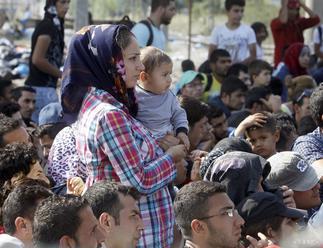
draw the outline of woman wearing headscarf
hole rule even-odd
[[[142,195],[139,206],[144,225],[144,229],[137,247],[170,247],[173,240],[173,231],[174,219],[171,199],[167,185],[173,181],[180,174],[176,162],[185,157],[185,145],[177,145],[169,148],[164,152],[150,133],[143,125],[134,118],[137,111],[134,90],[139,74],[144,68],[140,60],[140,51],[136,39],[126,26],[118,25],[87,26],[81,30],[72,38],[64,67],[62,85],[62,104],[64,112],[77,116],[75,139],[76,137],[76,148],[81,160],[87,167],[88,177],[86,181],[86,188],[90,186],[97,181],[106,180],[114,180],[126,185],[134,186]]]
[[[291,85],[292,78],[303,75],[308,75],[308,71],[310,59],[310,48],[302,43],[295,43],[288,47],[288,48],[285,52],[284,61],[279,63],[276,70],[273,72],[273,76],[278,78],[283,82],[283,86],[282,99],[286,103],[288,94],[287,87],[290,83]]]
[[[47,0],[44,8],[45,14],[43,19],[36,27],[31,39],[31,54],[29,62],[29,68],[30,70],[29,75],[25,82],[25,84],[33,87],[36,91],[36,108],[31,119],[35,122],[38,123],[39,112],[43,107],[52,102],[58,102],[58,97],[56,91],[57,80],[61,77],[61,73],[60,68],[63,64],[64,38],[64,18],[69,8],[70,0]]]

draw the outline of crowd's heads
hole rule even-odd
[[[177,94],[179,94],[183,96],[184,97],[192,97],[198,99],[202,98],[203,90],[203,84],[202,82],[203,78],[202,74],[199,73],[195,71],[189,70],[183,73],[176,85]]]
[[[283,202],[282,197],[268,192],[258,192],[247,197],[239,204],[237,208],[240,214],[243,218],[245,220],[245,224],[242,230],[243,236],[248,235],[253,237],[257,237],[259,232],[263,233],[268,239],[272,240],[275,244],[279,244],[280,241],[287,238],[296,231],[296,224],[295,220],[303,218],[303,213],[295,209],[287,208]]]
[[[11,99],[11,91],[13,87],[13,84],[11,80],[7,80],[2,78],[0,78],[0,101],[10,101]]]
[[[182,72],[184,72],[190,70],[195,71],[195,65],[193,61],[189,59],[185,59],[187,60],[183,60],[181,63]]]
[[[226,76],[230,67],[232,63],[231,57],[229,52],[223,49],[215,49],[210,55],[209,59],[210,67],[211,71],[215,74],[219,76],[224,77]]]
[[[266,87],[254,87],[252,88],[246,92],[245,107],[246,108],[250,110],[252,114],[263,111],[269,111],[268,107],[264,104],[263,100],[268,100],[271,94],[270,90]]]
[[[63,19],[67,13],[69,8],[70,0],[46,0],[45,6],[44,9],[47,13],[48,12],[50,7],[55,6],[57,14],[58,17]]]
[[[98,244],[104,241],[104,235],[97,220],[93,214],[88,202],[83,198],[69,195],[67,196],[51,196],[42,201],[37,208],[34,216],[33,229],[33,243],[36,248],[60,247],[97,248]]]
[[[299,0],[288,0],[287,9],[288,7],[288,19],[290,20],[294,20],[299,16],[300,4]]]
[[[33,180],[24,180],[21,185],[17,186],[8,196],[3,205],[2,209],[3,225],[5,232],[11,235],[16,237],[24,243],[27,247],[31,247],[32,243],[32,224],[35,210],[39,202],[44,199],[52,195],[51,191],[45,187],[43,185],[41,181]]]
[[[248,72],[248,66],[244,64],[240,63],[235,63],[229,68],[227,72],[227,76],[234,76],[238,78],[245,83],[248,87],[251,86],[251,82],[249,73]]]
[[[8,117],[10,117],[14,119],[19,121],[22,126],[26,125],[25,124],[22,119],[21,113],[20,112],[20,108],[19,104],[16,103],[11,101],[2,101],[4,102],[0,102],[0,113],[2,113]]]
[[[225,187],[219,183],[202,181],[198,181],[185,185],[177,194],[174,203],[175,215],[176,223],[180,228],[185,239],[190,240],[200,247],[219,247],[221,246],[231,248],[237,247],[241,232],[241,226],[245,223],[234,208],[234,205],[227,195]]]
[[[273,114],[276,120],[276,125],[280,132],[279,139],[276,145],[276,148],[278,152],[283,151],[290,151],[294,142],[295,141],[297,137],[296,124],[294,119],[289,115],[283,112],[279,112]]]
[[[276,152],[276,143],[278,142],[279,138],[279,129],[277,128],[276,119],[271,113],[265,112],[262,113],[266,116],[266,122],[262,124],[262,126],[261,127],[254,125],[246,129],[246,136],[252,147],[253,152],[267,159],[268,158]]]
[[[313,119],[314,119],[317,124],[320,128],[323,128],[323,84],[319,84],[321,85],[317,87],[312,94],[310,98],[310,107]]]
[[[247,90],[247,86],[238,78],[234,76],[228,76],[222,83],[220,93],[221,99],[226,106],[231,110],[240,110],[244,104],[245,102],[245,93]]]
[[[31,87],[27,86],[22,86],[20,87],[15,88],[11,91],[12,97],[12,99],[19,104],[21,108],[20,111],[23,118],[30,119],[35,109],[36,97],[36,90]]]
[[[286,50],[284,58],[284,61],[289,70],[290,73],[293,77],[307,74],[307,71],[306,71],[309,66],[310,58],[310,50],[308,46],[303,44],[304,43],[293,43],[293,44],[289,46]]]
[[[29,136],[25,128],[21,126],[18,120],[14,120],[13,118],[8,117],[3,114],[0,113],[0,148],[6,145],[7,144],[15,142],[21,142],[28,143],[29,141]]]
[[[269,158],[268,160],[270,163],[272,168],[270,173],[267,179],[268,184],[274,187],[278,187],[283,185],[287,186],[294,191],[294,197],[297,208],[304,209],[309,209],[320,205],[321,204],[319,192],[319,177],[315,171],[307,162],[302,156],[294,152],[287,151],[283,152],[277,153]]]
[[[140,198],[140,193],[135,188],[118,183],[106,181],[96,183],[88,189],[84,196],[89,203],[95,216],[99,221],[106,233],[106,243],[112,247],[135,247],[138,241],[141,236],[141,232],[143,228],[143,224],[140,215],[140,211],[137,202]]]
[[[302,92],[306,89],[314,89],[317,85],[313,77],[306,75],[303,75],[295,77],[291,80],[287,81],[287,84],[286,84],[288,91],[288,97],[291,99],[289,100],[297,99],[296,95]]]

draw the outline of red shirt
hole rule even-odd
[[[293,21],[289,21],[284,24],[280,22],[279,18],[273,19],[271,23],[271,28],[275,45],[274,60],[275,68],[281,60],[282,62],[282,55],[283,49],[292,44],[296,42],[304,43],[303,31],[316,25],[320,23],[320,18],[317,16],[308,18],[301,17]]]

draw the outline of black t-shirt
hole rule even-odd
[[[36,27],[34,32],[32,36],[32,48],[31,55],[29,61],[29,66],[30,70],[28,78],[26,80],[25,84],[30,86],[51,87],[56,87],[57,78],[50,75],[41,71],[32,63],[32,58],[34,50],[37,40],[40,35],[49,35],[51,39],[51,42],[47,51],[46,57],[50,63],[58,68],[62,66],[63,59],[64,41],[64,36],[63,32],[59,31],[57,27],[54,24],[52,20],[48,18],[44,18]]]

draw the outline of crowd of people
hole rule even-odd
[[[323,75],[322,58],[322,25],[314,29],[315,48],[313,54],[303,38],[302,31],[319,24],[320,18],[300,0],[282,0],[279,16],[270,22],[275,44],[274,66],[264,60],[261,44],[268,35],[267,27],[259,21],[249,26],[242,23],[246,0],[224,0],[228,21],[214,28],[210,37],[209,56],[197,70],[192,60],[182,61],[182,74],[177,82],[172,82],[173,61],[165,51],[166,39],[160,25],[169,25],[176,12],[175,0],[152,0],[150,16],[131,28],[121,24],[89,26],[83,28],[74,35],[64,58],[64,18],[69,8],[70,0],[46,0],[44,19],[36,26],[31,43],[30,72],[24,86],[17,87],[9,80],[0,78],[0,247],[35,248],[159,247],[190,248],[322,247],[323,215],[323,186],[323,85],[320,79]],[[309,17],[300,17],[300,9],[304,10]]]

